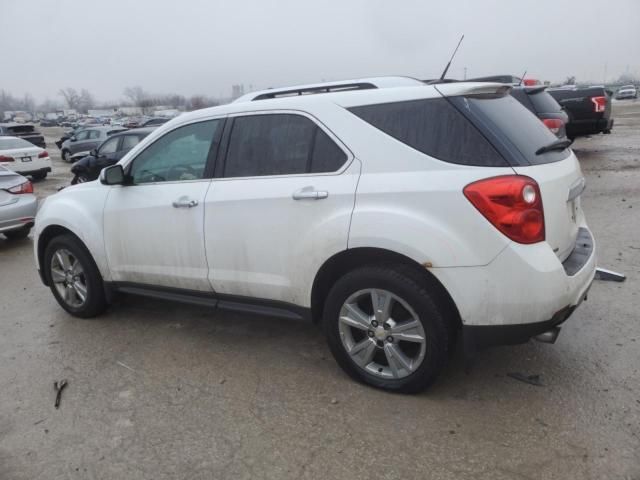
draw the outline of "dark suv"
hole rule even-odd
[[[546,87],[542,86],[524,87],[517,86],[512,88],[511,95],[540,119],[558,138],[562,138],[566,137],[566,128],[569,118],[563,107],[546,91]]]
[[[91,151],[91,153],[73,164],[71,171],[74,175],[71,184],[82,183],[97,179],[101,170],[106,167],[115,164],[130,150],[157,127],[142,128],[129,130],[114,134],[102,143],[98,148]]]

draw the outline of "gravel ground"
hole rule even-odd
[[[427,393],[411,396],[389,394],[351,382],[335,364],[317,327],[300,322],[218,312],[196,307],[126,297],[105,315],[89,321],[67,316],[39,280],[33,264],[31,239],[13,243],[0,239],[0,479],[249,479],[372,478],[435,479],[640,479],[640,326],[638,322],[640,257],[640,102],[615,102],[613,134],[580,139],[574,144],[588,182],[582,203],[598,244],[599,264],[628,274],[626,283],[595,282],[588,299],[568,321],[555,345],[533,343],[481,352],[473,369],[466,374],[458,354],[441,380]],[[61,162],[54,142],[62,129],[43,128],[56,166],[48,179],[35,185],[41,198],[69,182],[69,166]],[[526,385],[507,376],[508,371],[540,375],[543,386]],[[59,411],[54,408],[54,380],[69,379]]]

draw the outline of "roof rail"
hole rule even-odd
[[[271,99],[290,96],[337,92],[359,90],[376,89],[377,87],[371,83],[365,82],[360,82],[358,83],[352,83],[336,84],[324,86],[310,87],[304,87],[288,89],[276,89],[272,92],[268,92],[260,94],[253,98],[252,101]]]

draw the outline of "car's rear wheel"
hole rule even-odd
[[[106,302],[102,277],[92,257],[83,244],[74,235],[68,234],[56,237],[48,244],[45,250],[43,267],[51,290],[58,303],[68,312],[75,316],[86,318],[95,316],[103,312],[106,308]]]
[[[4,232],[4,235],[10,240],[14,240],[23,239],[27,238],[30,232],[31,228],[32,227],[28,226],[26,227],[22,227],[18,229],[13,230]]]
[[[48,172],[44,171],[40,172],[39,172],[32,174],[32,178],[35,180],[44,180],[47,176]]]
[[[429,286],[407,267],[398,265],[385,267],[365,267],[352,271],[338,280],[331,290],[327,298],[324,311],[324,323],[330,348],[339,365],[353,378],[379,388],[408,393],[424,390],[435,380],[447,362],[450,334],[444,312],[447,310],[438,304],[437,297],[429,291]]]

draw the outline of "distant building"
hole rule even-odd
[[[232,99],[236,99],[245,94],[244,84],[235,84],[233,85],[232,86]]]
[[[89,109],[88,112],[88,116],[93,117],[110,117],[114,115],[115,113],[115,109]]]
[[[118,113],[130,116],[142,115],[144,110],[140,107],[120,107],[117,109]]]

